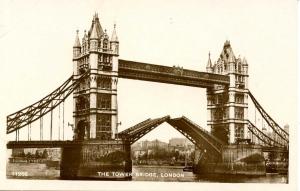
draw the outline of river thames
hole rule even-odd
[[[286,175],[272,173],[262,176],[253,176],[231,175],[223,175],[209,174],[201,175],[193,174],[193,172],[184,172],[182,166],[150,166],[147,165],[143,166],[132,166],[132,181],[151,181],[174,182],[209,182],[232,183],[288,183],[288,176]],[[45,164],[33,163],[7,163],[7,178],[16,179],[45,179],[47,180],[60,179],[60,172],[59,168],[49,167]],[[116,174],[118,176],[120,175]]]
[[[272,173],[268,173],[264,176],[254,176],[232,175],[211,175],[213,174],[207,175],[208,174],[202,175],[197,175],[192,172],[184,172],[183,167],[169,166],[133,166],[132,173],[133,176],[132,180],[139,181],[163,181],[186,182],[211,182],[234,183],[288,183],[288,176],[286,175]]]

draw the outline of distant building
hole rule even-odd
[[[149,151],[145,149],[140,148],[142,147],[137,146],[132,148],[132,152],[133,158],[137,159],[138,158],[139,158],[144,155]]]
[[[141,157],[141,156],[146,154],[147,153],[148,155],[154,152],[156,151],[154,150],[162,149],[167,150],[168,148],[168,143],[163,142],[156,139],[157,140],[150,141],[146,140],[144,141],[136,142],[136,143],[132,145],[132,153],[134,158],[136,158]]]
[[[14,148],[16,149],[12,149],[12,155],[10,156],[14,157],[17,157],[25,155],[24,150],[24,148]]]
[[[61,149],[59,148],[15,148],[17,149],[12,149],[12,157],[23,157],[30,154],[34,156],[37,152],[41,157],[43,153],[45,150],[47,153],[47,159],[59,161],[61,157]]]
[[[137,161],[141,160],[142,161],[148,158],[149,159],[148,157],[152,155],[152,157],[157,153],[161,153],[161,150],[162,151],[166,154],[164,155],[169,157],[169,159],[174,158],[173,160],[177,160],[182,161],[186,160],[190,161],[193,153],[195,151],[195,147],[193,143],[191,143],[188,139],[184,138],[173,138],[169,140],[169,143],[164,142],[156,139],[157,140],[149,141],[147,140],[134,143],[131,148],[132,153],[132,159],[136,160]],[[149,160],[147,163],[148,164]]]
[[[171,138],[169,141],[169,146],[174,147],[174,146],[181,147],[185,147],[187,145],[193,145],[188,139],[184,138]]]
[[[156,147],[163,148],[167,149],[168,145],[169,144],[158,140],[157,138],[156,140],[150,141],[147,140],[136,143],[135,146],[138,146],[144,149],[154,148]]]
[[[151,144],[153,148],[167,149],[168,147],[168,143],[163,142],[156,139],[157,140],[152,141]]]

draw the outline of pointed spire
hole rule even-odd
[[[232,52],[229,54],[228,61],[230,63],[237,61],[235,59],[235,58],[234,54]]]
[[[228,40],[226,40],[224,44],[224,47],[230,46],[230,41]]]
[[[92,28],[91,34],[90,35],[90,39],[98,39],[98,33],[96,29],[96,28],[95,24]]]
[[[234,54],[229,40],[226,40],[224,44],[223,49],[220,55],[220,58],[227,63],[234,62],[236,62],[236,58]]]
[[[76,30],[76,34],[74,46],[72,47],[81,47],[80,40],[79,41],[79,37],[78,33],[79,35],[79,30]]]
[[[97,13],[95,13],[95,15],[93,17],[92,24],[88,32],[88,35],[91,39],[91,35],[94,27],[95,29],[96,27],[96,31],[99,39],[103,34],[104,33],[100,23],[99,18]]]
[[[246,58],[244,56],[242,63],[242,65],[248,65]]]
[[[241,56],[239,55],[238,54],[237,62],[242,62]]]
[[[116,32],[116,24],[114,24],[114,27],[113,32],[111,38],[111,42],[118,42],[118,38]]]
[[[209,56],[206,68],[212,68],[212,64],[210,56],[210,51],[208,55],[209,55]]]
[[[213,68],[217,65],[217,61],[215,61],[212,68]]]
[[[214,72],[213,71],[213,67],[210,56],[210,52],[209,51],[208,57],[208,61],[206,67],[206,71],[210,73]]]
[[[103,38],[105,39],[109,39],[109,37],[107,33],[107,31],[108,30],[104,29]]]
[[[88,36],[85,29],[84,32],[84,39],[87,40],[88,38]]]

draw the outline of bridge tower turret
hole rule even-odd
[[[99,40],[99,36],[98,32],[96,28],[95,19],[97,17],[94,17],[94,22],[93,20],[94,25],[92,25],[92,29],[90,33],[89,48],[89,58],[90,80],[90,88],[89,86],[90,91],[89,96],[90,100],[89,105],[89,126],[90,132],[85,132],[90,135],[89,139],[95,139],[96,137],[97,113],[97,83],[98,73],[97,75],[98,67],[98,52]]]
[[[206,67],[206,71],[212,73],[213,71],[213,67],[212,62],[210,57],[210,53],[209,51],[209,56],[208,61]]]
[[[239,139],[243,139],[247,138],[248,103],[247,99],[248,97],[247,93],[248,89],[248,65],[246,59],[242,61],[240,57],[236,58],[234,54],[231,46],[229,40],[224,43],[223,49],[216,63],[212,67],[212,71],[208,66],[206,71],[218,74],[227,75],[230,77],[230,82],[229,86],[215,85],[214,88],[207,89],[207,94],[208,126],[213,134],[220,139],[229,144],[233,144]]]
[[[111,38],[111,42],[109,43],[111,43],[111,47],[113,54],[117,55],[118,57],[119,51],[119,43],[116,31],[116,24],[114,24],[114,27]]]
[[[114,139],[116,134],[118,133],[118,113],[117,96],[117,92],[118,74],[118,65],[119,47],[119,43],[116,31],[116,24],[114,24],[114,27],[111,39],[110,46],[112,53],[112,57],[111,55],[112,61],[111,59],[112,65],[112,89],[115,93],[111,95],[111,108],[114,112],[115,110],[115,115],[112,115],[112,138]]]
[[[119,44],[116,33],[116,29],[114,29],[111,41],[108,36],[106,30],[103,30],[97,14],[95,14],[89,31],[83,35],[81,50],[73,61],[78,64],[74,65],[74,78],[79,78],[80,75],[88,71],[90,76],[83,81],[82,81],[79,88],[74,93],[74,139],[79,140],[109,140],[114,139],[117,132],[117,93],[118,71],[118,48]],[[76,48],[78,45],[80,39],[76,37]]]
[[[75,42],[73,48],[73,75],[77,75],[77,66],[78,62],[77,58],[80,56],[81,52],[81,46],[79,38],[79,30],[77,30],[76,33]]]
[[[111,174],[116,171],[121,172],[126,172],[125,178],[131,177],[130,173],[132,168],[132,164],[130,156],[130,142],[126,140],[116,139],[118,119],[117,95],[119,42],[116,32],[116,27],[114,27],[111,39],[110,40],[105,29],[103,30],[97,14],[93,17],[91,28],[86,32],[85,30],[82,40],[82,45],[80,46],[79,38],[77,33],[74,48],[74,72],[73,79],[77,81],[80,77],[79,87],[74,90],[73,96],[74,108],[73,112],[74,124],[74,140],[78,141],[82,141],[81,144],[74,143],[68,147],[63,148],[62,154],[61,171],[60,175],[63,178],[69,179],[74,177],[79,178],[95,177],[99,172],[106,172]],[[109,161],[109,156],[114,156],[116,153],[119,157],[117,163],[123,165],[118,165],[113,161]],[[104,158],[104,161],[98,161],[99,157]],[[114,178],[114,174],[105,178]],[[103,176],[99,174],[99,178],[104,178]],[[87,77],[82,79],[82,74]]]
[[[242,76],[240,77],[246,91],[247,93],[248,89],[248,76],[249,78],[248,71],[248,63],[245,57],[244,56],[242,63]],[[244,136],[245,138],[249,138],[248,133],[248,126],[247,128],[248,123],[246,121],[244,124]],[[243,95],[244,98],[243,103],[248,106],[248,94],[244,92]],[[248,107],[244,107],[244,120],[248,120]]]

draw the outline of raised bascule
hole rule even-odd
[[[246,59],[235,56],[229,41],[225,42],[220,56],[213,65],[209,54],[206,72],[202,72],[184,69],[180,67],[171,67],[119,59],[119,44],[115,25],[110,39],[101,25],[97,14],[95,13],[90,29],[85,31],[81,41],[77,32],[73,49],[73,75],[57,89],[39,101],[19,111],[7,116],[7,133],[16,132],[16,140],[7,142],[7,149],[23,148],[59,147],[62,149],[60,175],[64,179],[83,179],[102,178],[98,172],[129,172],[124,178],[129,178],[132,167],[130,145],[161,124],[167,122],[196,145],[196,155],[194,163],[194,173],[212,173],[251,174],[256,175],[265,174],[266,170],[263,152],[285,153],[285,160],[288,160],[288,154],[289,135],[265,111],[248,89],[248,64]],[[140,80],[204,88],[207,90],[207,127],[208,131],[196,124],[186,117],[172,118],[168,115],[158,118],[145,120],[121,132],[118,131],[118,115],[117,90],[119,78]],[[74,121],[73,140],[64,141],[52,139],[52,111],[58,106],[65,103],[65,99],[73,92],[73,115]],[[274,137],[261,130],[248,120],[248,100],[251,100],[272,131]],[[29,126],[34,122],[40,120],[40,140],[19,140],[19,129]],[[43,140],[43,116],[51,112],[50,140]]]

